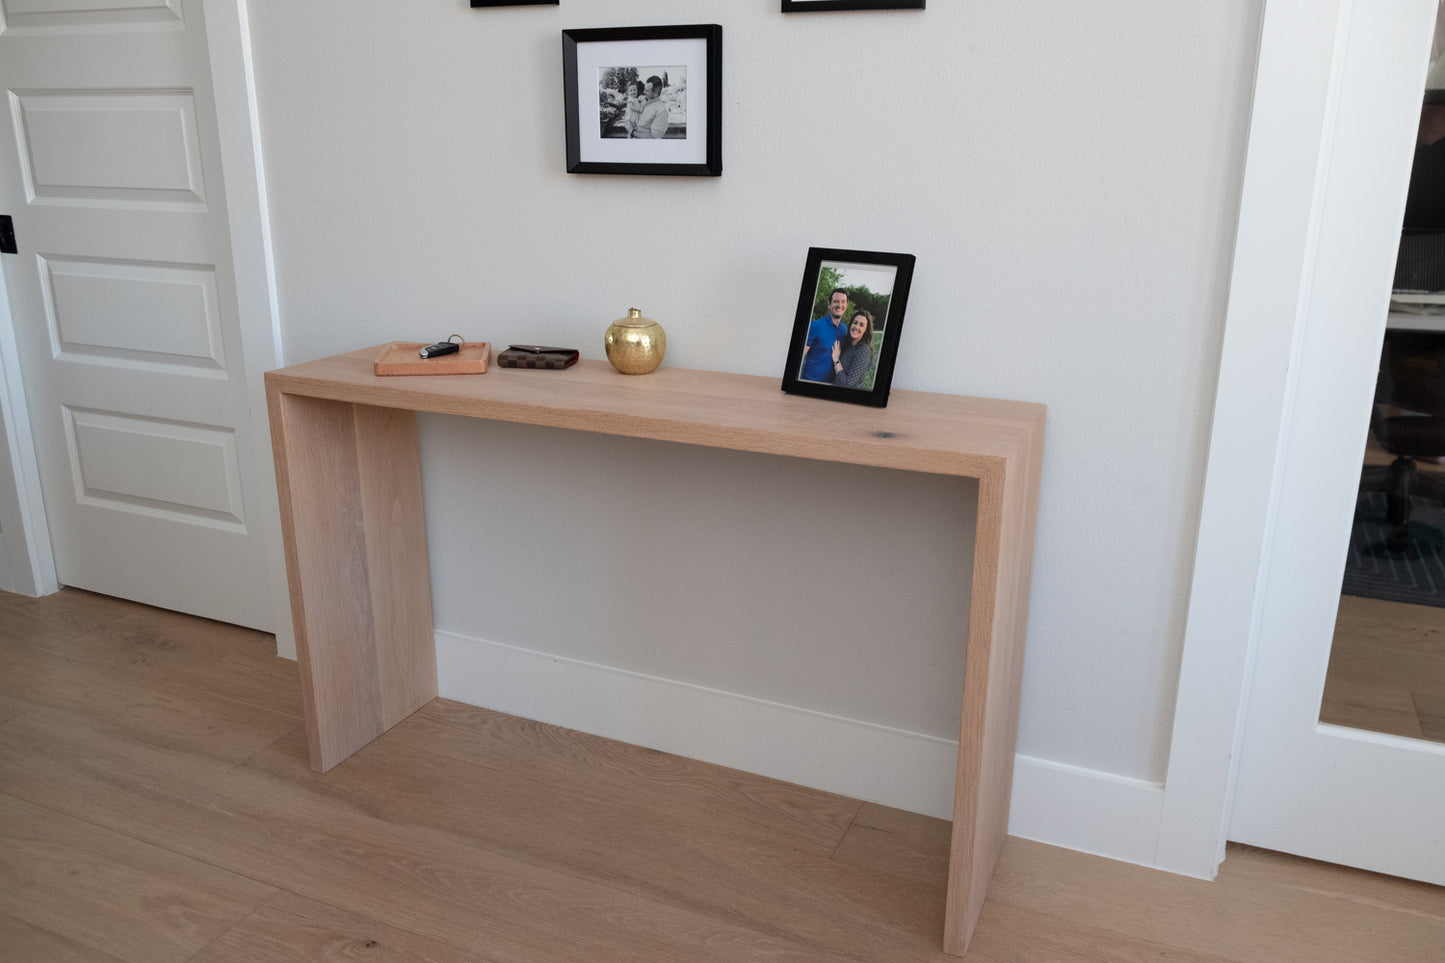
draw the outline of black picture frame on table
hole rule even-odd
[[[697,24],[563,30],[563,70],[566,135],[566,168],[569,173],[720,176],[722,172],[722,26],[715,24]],[[637,125],[648,105],[636,110],[623,88],[657,79],[664,93],[655,99],[667,104],[668,120],[657,137]],[[659,120],[656,110],[648,115]]]
[[[900,9],[925,9],[925,0],[782,0],[781,13],[861,10]]]
[[[781,389],[786,392],[876,407],[886,407],[916,259],[914,255],[827,248],[809,248]],[[857,386],[833,383],[839,375],[832,359],[830,338],[849,337],[848,329],[861,312],[871,317],[874,333],[864,375]],[[841,318],[833,322],[835,290],[841,288],[846,300]],[[858,371],[857,362],[843,358],[844,376]],[[823,349],[824,353],[808,358],[809,347]],[[823,337],[815,342],[814,324],[820,325]]]

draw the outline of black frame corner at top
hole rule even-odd
[[[872,10],[913,9],[921,10],[925,8],[925,0],[782,0],[781,13]]]

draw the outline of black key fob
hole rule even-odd
[[[421,358],[426,359],[445,355],[459,351],[460,345],[454,342],[441,342],[420,348],[419,354]]]

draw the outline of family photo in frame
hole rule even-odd
[[[787,392],[879,407],[886,407],[915,260],[914,255],[810,247],[789,346],[782,389]]]
[[[589,174],[651,174],[720,176],[722,169],[722,129],[721,26],[713,24],[563,30],[563,68],[567,172]]]
[[[602,138],[649,139],[687,139],[686,65],[675,65],[607,66],[599,68],[599,131]]]

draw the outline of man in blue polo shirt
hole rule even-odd
[[[832,382],[834,371],[832,352],[833,346],[846,329],[842,321],[848,307],[848,294],[843,288],[835,288],[830,294],[829,313],[810,322],[805,346],[805,354],[799,379],[809,381]]]

